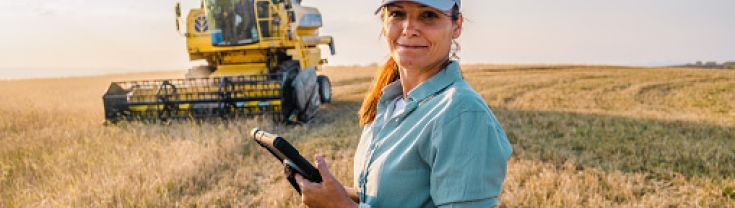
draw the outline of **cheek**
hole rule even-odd
[[[435,36],[431,37],[434,46],[434,50],[441,52],[450,50],[453,38],[453,34],[452,32],[448,32],[442,31],[444,32],[437,32]]]
[[[397,40],[400,36],[401,32],[400,27],[396,27],[386,26],[384,28],[384,35],[388,44],[390,50],[393,50],[395,46]]]

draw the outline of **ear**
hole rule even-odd
[[[463,22],[464,21],[463,14],[459,14],[459,17],[456,21],[453,27],[454,27],[453,30],[452,38],[455,39],[459,38],[462,32]]]

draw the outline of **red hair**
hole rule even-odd
[[[374,121],[376,114],[377,105],[382,94],[382,89],[389,84],[394,81],[398,80],[399,76],[398,68],[397,64],[391,56],[382,67],[378,71],[376,75],[375,80],[370,90],[367,94],[363,102],[359,112],[359,122],[360,126],[363,126]]]

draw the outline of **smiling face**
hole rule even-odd
[[[397,62],[400,67],[409,69],[428,70],[440,66],[448,59],[452,41],[460,36],[461,32],[462,20],[461,15],[457,20],[453,20],[449,11],[441,11],[421,4],[409,2],[398,2],[393,4],[387,5],[383,12],[383,28],[392,57]]]

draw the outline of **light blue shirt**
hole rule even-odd
[[[482,98],[462,78],[457,61],[453,61],[444,69],[409,92],[404,111],[397,116],[390,117],[397,97],[402,95],[402,87],[399,80],[385,87],[377,107],[376,117],[374,121],[364,127],[354,160],[354,183],[357,187],[361,203],[374,207],[488,207],[496,205],[506,173],[506,163],[512,151],[504,131]]]

